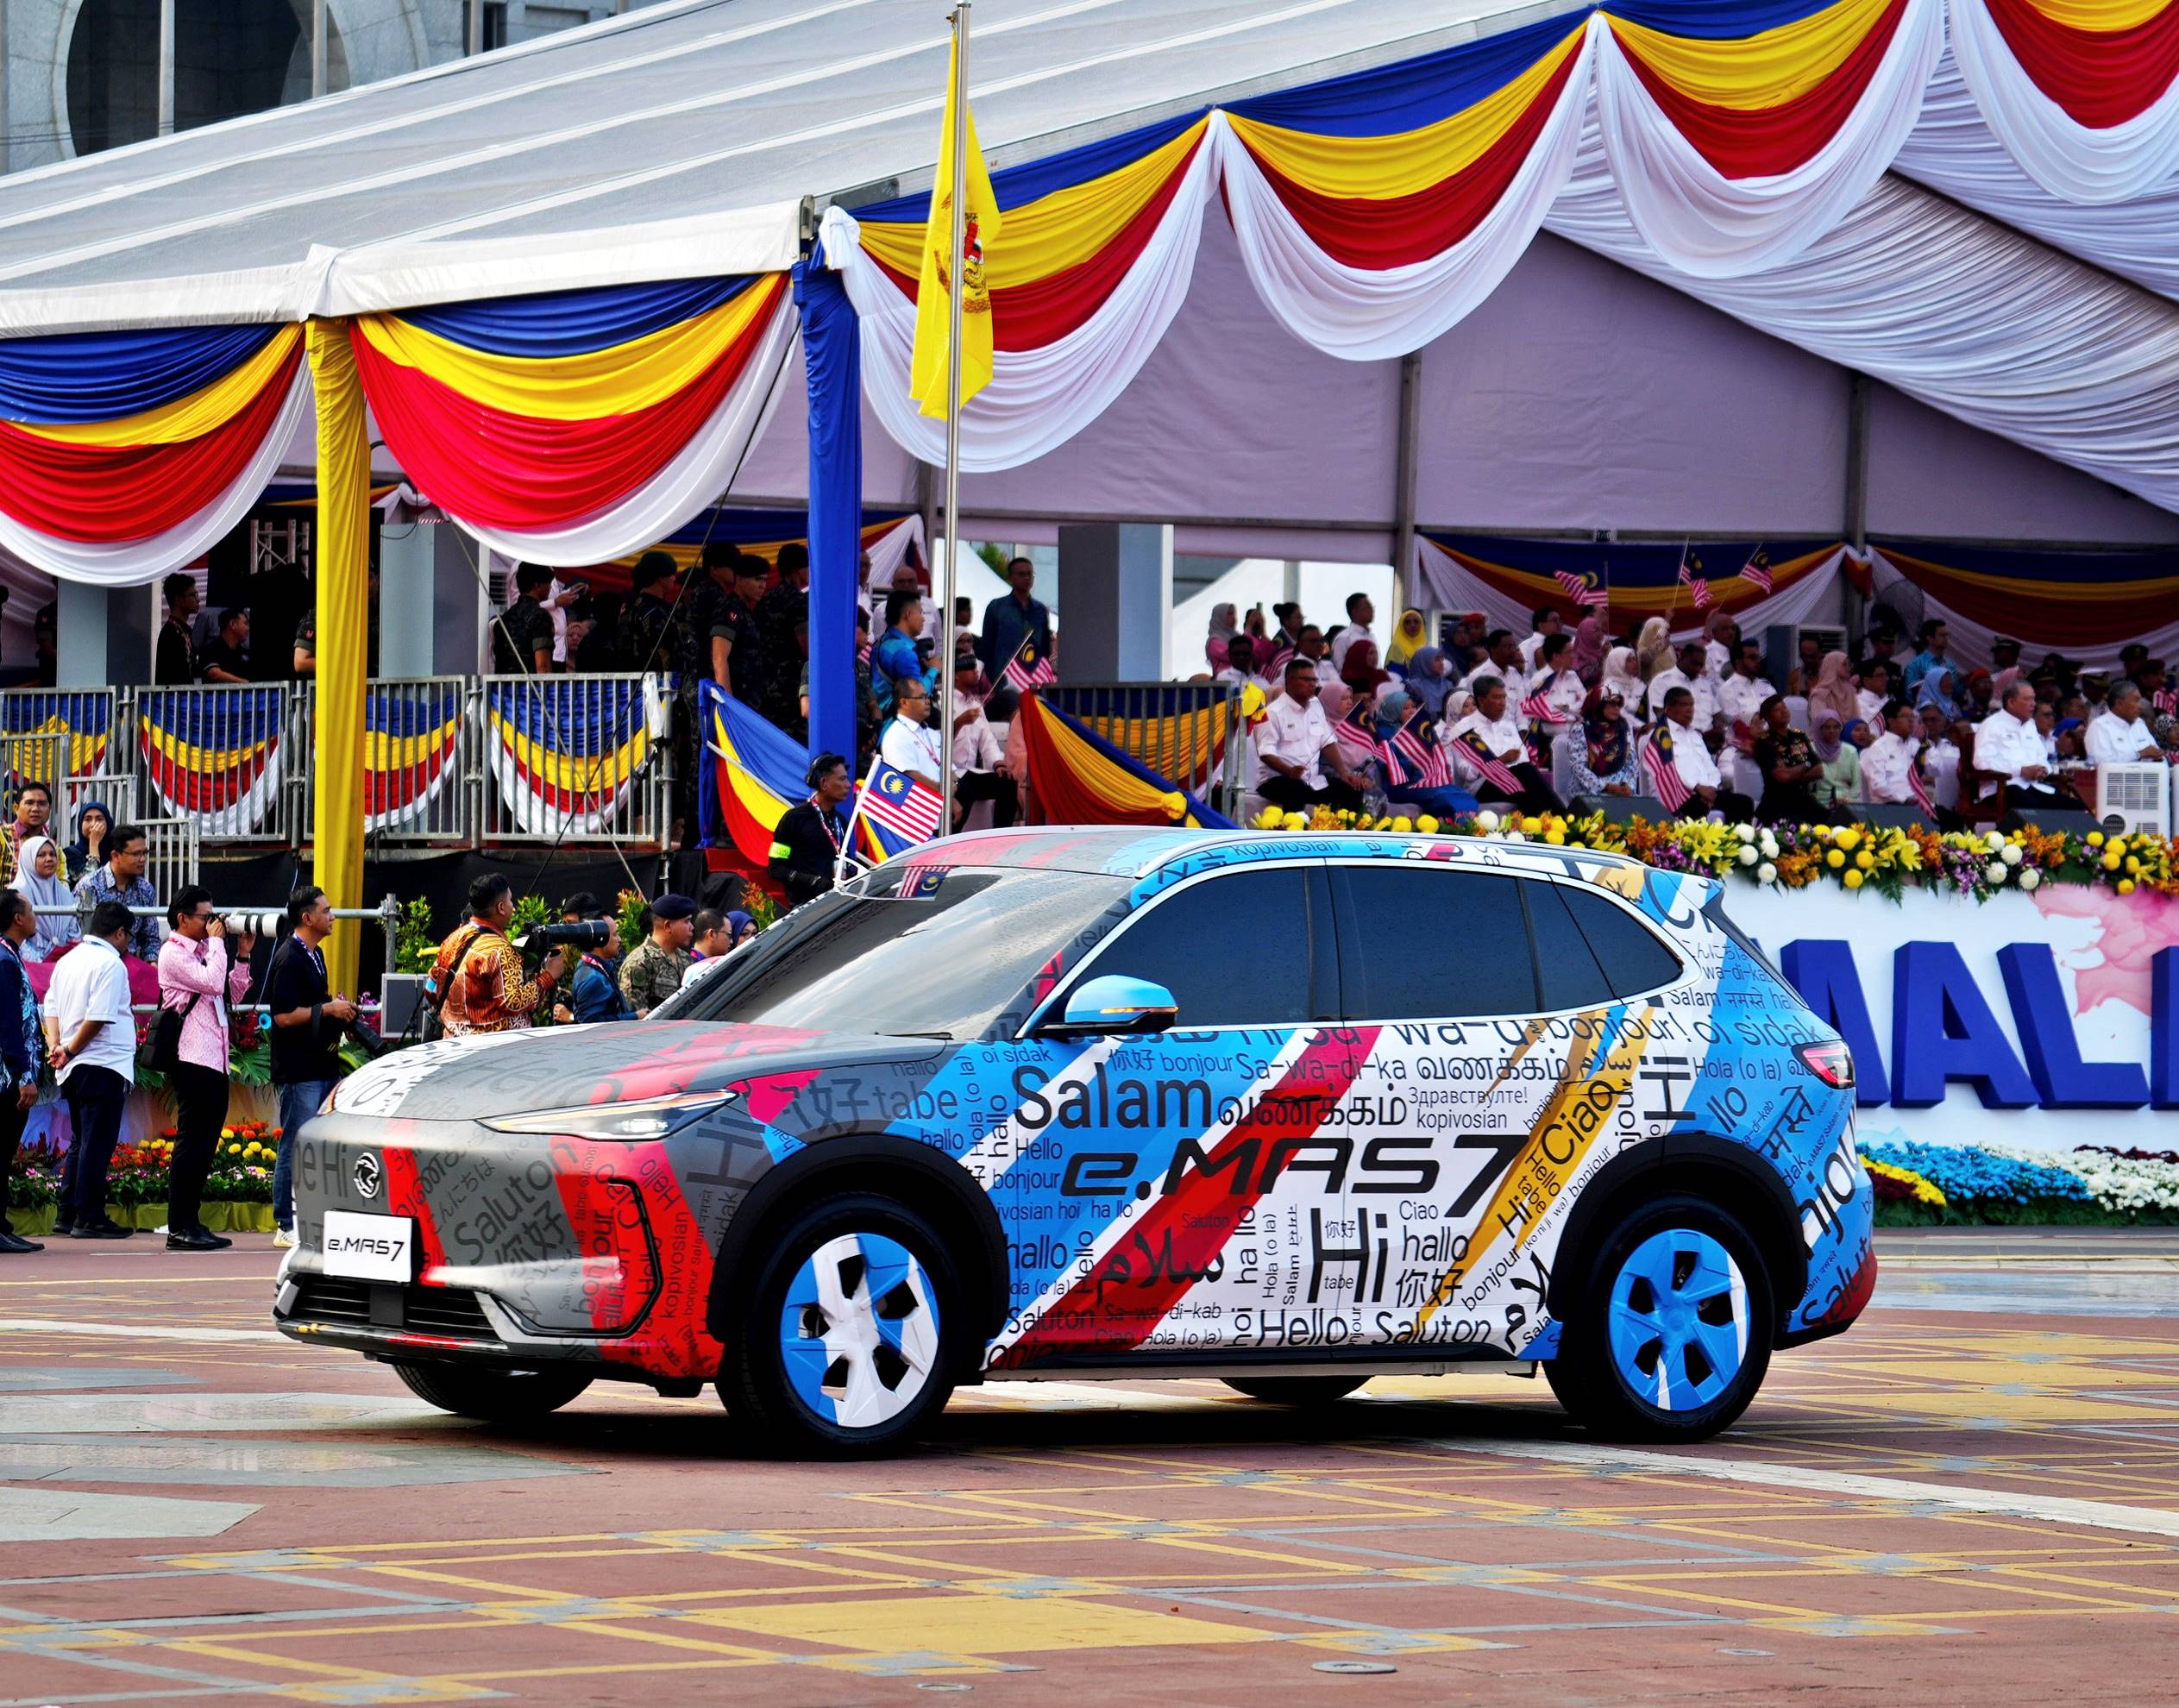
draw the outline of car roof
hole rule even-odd
[[[1630,856],[1591,850],[1576,851],[1491,838],[1372,832],[1271,832],[1124,826],[1048,826],[967,832],[922,845],[902,858],[921,864],[1049,870],[1140,879],[1183,862],[1203,869],[1262,860],[1306,857],[1423,859],[1486,864],[1497,870],[1565,875],[1576,864],[1586,873],[1606,868],[1648,870]]]

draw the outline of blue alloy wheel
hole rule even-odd
[[[1648,1236],[1628,1254],[1612,1279],[1607,1321],[1610,1354],[1614,1368],[1631,1395],[1662,1413],[1686,1412],[1710,1405],[1731,1388],[1749,1355],[1749,1293],[1741,1270],[1724,1244],[1707,1232],[1673,1227]]]
[[[942,1341],[936,1291],[914,1254],[897,1240],[873,1232],[851,1232],[824,1240],[803,1262],[786,1289],[778,1322],[782,1360],[792,1394],[816,1421],[849,1431],[882,1428],[910,1410],[926,1391],[939,1369]]]

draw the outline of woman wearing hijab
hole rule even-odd
[[[1230,602],[1215,604],[1209,620],[1206,647],[1206,657],[1214,674],[1228,667],[1228,645],[1236,631],[1236,606]]]
[[[1423,612],[1410,607],[1403,612],[1389,642],[1386,662],[1391,670],[1402,673],[1411,669],[1410,661],[1427,642],[1427,628]]]
[[[1849,661],[1843,651],[1830,651],[1823,655],[1817,680],[1808,694],[1808,715],[1812,724],[1827,711],[1837,713],[1841,727],[1863,716],[1856,686],[1851,677]]]
[[[1934,707],[1941,713],[1945,723],[1949,725],[1964,716],[1961,702],[1954,696],[1955,672],[1949,667],[1937,666],[1931,668],[1922,679],[1915,702],[1918,708]]]
[[[732,948],[738,948],[753,939],[757,933],[758,928],[752,914],[743,909],[731,909],[725,915]]]
[[[1817,710],[1811,705],[1814,732],[1810,743],[1821,772],[1809,782],[1812,794],[1819,806],[1835,808],[1860,800],[1862,790],[1858,749],[1844,738],[1844,721],[1835,709]]]
[[[1473,795],[1449,782],[1434,786],[1398,781],[1403,776],[1416,776],[1422,762],[1403,755],[1397,760],[1386,759],[1383,753],[1414,714],[1417,706],[1409,690],[1395,681],[1379,690],[1375,706],[1375,732],[1379,749],[1378,761],[1386,778],[1388,801],[1410,813],[1449,817],[1476,812],[1478,804]],[[1437,745],[1439,738],[1434,722],[1426,716],[1414,732],[1425,749]]]
[[[72,885],[79,882],[87,872],[104,863],[106,857],[105,844],[114,825],[111,811],[103,801],[93,800],[82,802],[76,812],[76,836],[66,850],[66,880]]]
[[[1442,720],[1445,701],[1455,685],[1451,662],[1443,650],[1435,646],[1426,646],[1417,649],[1409,660],[1405,685],[1411,698],[1433,722]]]
[[[35,933],[21,945],[22,958],[27,963],[41,963],[79,936],[80,925],[75,913],[76,899],[61,874],[61,852],[49,837],[35,836],[24,842],[19,851],[19,866],[14,886],[34,908],[62,907],[69,910],[66,914],[37,914]]]
[[[1592,609],[1585,612],[1575,627],[1570,666],[1586,685],[1593,687],[1598,683],[1605,651],[1604,626],[1601,616]]]
[[[1661,670],[1671,666],[1673,660],[1673,650],[1669,625],[1664,617],[1652,616],[1643,624],[1636,644],[1639,669],[1645,684]]]
[[[1577,795],[1605,794],[1628,796],[1637,792],[1640,779],[1631,730],[1624,716],[1624,701],[1619,690],[1602,685],[1590,691],[1582,707],[1581,741],[1574,745],[1570,757],[1574,792]]]
[[[1377,689],[1391,679],[1389,674],[1378,667],[1377,649],[1373,640],[1361,639],[1356,641],[1347,649],[1341,668],[1341,678],[1355,699],[1373,700]]]
[[[1638,707],[1643,700],[1644,682],[1639,669],[1638,654],[1633,647],[1623,645],[1611,648],[1604,657],[1598,687],[1618,694],[1624,716],[1626,707]]]

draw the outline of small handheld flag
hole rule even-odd
[[[1481,778],[1510,796],[1518,796],[1524,792],[1524,786],[1515,772],[1492,752],[1479,732],[1469,731],[1454,738]]]
[[[1768,597],[1774,590],[1774,582],[1770,562],[1766,549],[1759,546],[1744,566],[1742,572],[1743,578]]]
[[[1396,783],[1405,787],[1444,788],[1453,782],[1448,761],[1430,719],[1418,708],[1395,732],[1383,750],[1385,763]]]
[[[938,836],[943,819],[943,805],[938,794],[916,778],[879,760],[875,760],[857,799],[856,815],[874,835],[874,840],[887,857]]]
[[[1706,609],[1711,601],[1711,594],[1706,578],[1703,575],[1700,558],[1690,553],[1685,553],[1678,572],[1678,582],[1689,587],[1697,611]]]
[[[1001,233],[1002,219],[965,97],[959,100],[964,137],[953,134],[960,53],[958,40],[950,59],[945,104],[918,287],[916,326],[912,355],[910,394],[926,417],[945,418],[948,414],[949,343],[951,328],[953,195],[957,141],[966,148],[961,304],[960,400],[964,404],[990,383],[993,373],[992,314],[986,277],[986,250]]]
[[[1918,804],[1933,825],[1936,821],[1937,807],[1923,775],[1919,749],[1909,755],[1908,783]]]
[[[1011,686],[1022,693],[1056,681],[1056,672],[1049,656],[1039,657],[1036,651],[1033,635],[1025,636],[1020,647],[1003,669],[1001,680],[1002,685]]]
[[[1578,574],[1566,570],[1554,571],[1554,579],[1575,604],[1585,608],[1602,609],[1608,606],[1610,596],[1598,585],[1594,577],[1587,573]]]
[[[1693,792],[1680,774],[1673,754],[1673,739],[1667,726],[1662,724],[1642,747],[1642,765],[1655,795],[1668,812],[1677,813],[1683,808]]]

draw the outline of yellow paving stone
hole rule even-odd
[[[701,1612],[691,1621],[877,1655],[933,1653],[985,1657],[1046,1650],[1243,1643],[1265,1641],[1275,1634],[1258,1629],[1167,1613],[1152,1608],[1064,1598],[1014,1599],[1000,1596],[970,1594],[905,1597]]]

